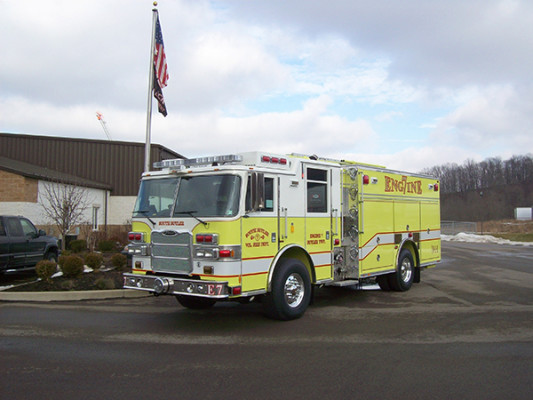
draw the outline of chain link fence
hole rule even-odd
[[[461,232],[470,233],[477,233],[477,222],[451,221],[441,221],[441,234],[449,235],[453,235],[457,234]]]

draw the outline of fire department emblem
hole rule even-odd
[[[262,228],[253,228],[245,234],[246,242],[246,247],[257,247],[268,246],[269,242],[270,233]]]

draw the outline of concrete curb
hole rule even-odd
[[[42,292],[0,292],[0,301],[23,302],[41,302],[64,301],[94,300],[120,298],[135,298],[148,296],[149,292],[144,292],[126,289],[118,289],[116,290],[100,290],[78,291],[64,291]]]

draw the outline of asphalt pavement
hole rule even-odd
[[[325,288],[317,290],[315,300],[302,319],[287,322],[273,321],[262,316],[260,304],[217,303],[212,309],[200,311],[185,310],[171,296],[54,302],[0,302],[0,398],[19,399],[35,398],[76,399],[108,398],[131,399],[150,397],[189,399],[253,398],[338,399],[531,399],[533,382],[533,247],[444,242],[442,264],[423,272],[421,282],[405,293],[345,288]]]

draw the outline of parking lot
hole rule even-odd
[[[370,398],[390,398],[441,399],[460,398],[499,399],[503,398],[530,399],[533,387],[533,247],[443,242],[443,263],[422,273],[422,282],[405,293],[383,292],[372,286],[363,291],[352,288],[324,288],[317,291],[314,303],[302,319],[289,322],[272,321],[262,316],[260,304],[219,303],[211,310],[197,312],[184,309],[171,297],[106,300],[59,303],[0,303],[0,349],[3,361],[0,370],[2,398],[54,397],[59,399],[110,396],[119,399],[159,396],[175,398]]]

